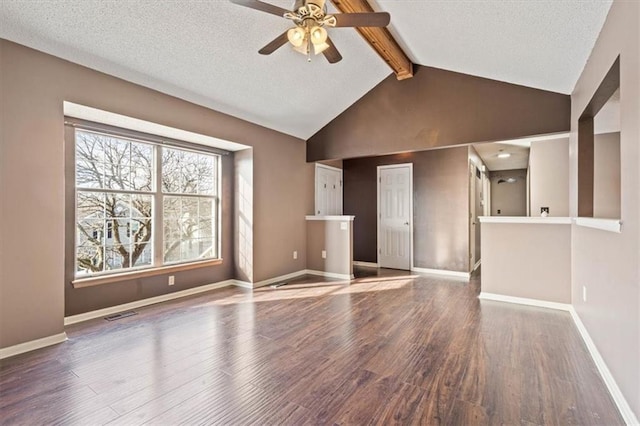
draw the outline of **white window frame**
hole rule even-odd
[[[126,277],[141,273],[148,275],[154,275],[153,271],[190,269],[190,265],[221,263],[222,259],[221,254],[222,239],[221,230],[222,216],[221,188],[222,166],[221,155],[227,155],[226,151],[181,141],[172,140],[129,130],[65,117],[65,124],[73,126],[73,170],[71,174],[74,178],[73,185],[74,208],[73,213],[73,267],[74,287],[77,282],[107,279],[120,276]],[[77,268],[78,245],[78,195],[82,192],[117,193],[138,195],[143,194],[152,196],[151,216],[152,236],[149,244],[152,244],[151,264],[89,273],[81,273]],[[76,131],[91,132],[137,143],[153,145],[152,186],[152,191],[122,190],[78,187],[75,180],[77,163],[76,154]],[[212,200],[212,242],[215,252],[210,256],[202,258],[164,262],[164,230],[163,209],[164,197],[182,197]],[[162,151],[165,147],[171,149],[188,151],[213,157],[215,170],[215,190],[213,195],[164,192],[162,186]]]

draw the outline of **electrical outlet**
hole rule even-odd
[[[323,259],[326,259],[326,250],[322,250],[321,255]]]
[[[501,214],[501,210],[499,208],[497,211],[498,216],[499,215]]]
[[[541,207],[541,214],[546,212],[548,215],[550,212],[549,207]]]
[[[583,302],[586,302],[587,300],[587,291],[586,286],[583,286]]]
[[[298,253],[297,251],[293,251],[293,258],[294,260],[298,258]]]
[[[175,284],[175,276],[169,276],[168,281],[168,285],[172,286],[173,285]]]

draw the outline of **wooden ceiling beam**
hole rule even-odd
[[[371,46],[393,70],[398,80],[402,80],[413,77],[413,64],[394,38],[387,28],[365,27],[355,28]],[[331,0],[337,9],[343,13],[351,13],[374,12],[367,0]]]

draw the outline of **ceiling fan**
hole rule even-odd
[[[386,27],[390,21],[390,15],[385,12],[327,14],[325,0],[295,0],[292,11],[267,3],[257,0],[231,0],[232,3],[279,16],[292,21],[295,26],[277,37],[258,51],[261,55],[269,55],[288,42],[292,45],[293,49],[307,56],[310,62],[312,50],[316,55],[322,53],[330,63],[337,63],[343,58],[329,37],[325,27]]]

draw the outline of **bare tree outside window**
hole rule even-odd
[[[215,222],[217,183],[217,157],[210,155],[175,149],[164,148],[162,152],[162,191],[166,194],[163,198],[163,245],[164,249],[163,258],[165,262],[176,262],[213,257],[217,256],[217,247],[215,235]]]
[[[76,185],[77,189],[76,208],[76,222],[77,272],[92,273],[149,265],[152,261],[152,214],[153,146],[143,143],[116,138],[102,134],[77,130],[76,135]]]
[[[143,142],[91,131],[76,129],[76,274],[94,274],[133,268],[154,266],[154,245],[162,250],[162,263],[169,263],[189,261],[217,257],[218,156],[186,150],[162,147]],[[153,236],[154,209],[163,209],[162,234]],[[160,173],[161,188],[154,188],[155,176]],[[154,207],[154,200],[161,204]]]

